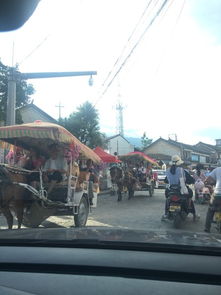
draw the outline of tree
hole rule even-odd
[[[135,146],[134,149],[134,151],[138,151],[141,152],[142,151],[140,147]]]
[[[68,117],[70,118],[61,119],[60,118],[59,123],[63,126],[75,136],[83,143],[91,148],[95,148],[97,146],[105,147],[106,136],[102,133],[100,132],[98,112],[90,102],[86,101],[86,102],[78,107],[76,112],[74,112]]]
[[[142,138],[141,136],[142,150],[144,150],[151,144],[153,140],[148,138],[146,135],[146,132],[144,132]]]
[[[17,107],[16,114],[16,123],[22,123],[22,121],[20,113],[18,109],[18,108],[23,106],[29,103],[30,101],[30,96],[34,93],[34,89],[32,85],[27,83],[25,80],[20,80],[16,82],[16,109]],[[0,121],[5,123],[6,121],[7,101],[7,97],[8,91],[7,93],[8,87],[8,75],[9,67],[4,65],[0,60]],[[18,66],[16,66],[14,70],[18,71]]]

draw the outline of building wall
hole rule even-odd
[[[123,138],[120,136],[118,136],[113,138],[108,141],[108,150],[110,154],[114,155],[114,154],[116,151],[118,155],[123,155],[134,151],[134,147]]]
[[[152,145],[145,150],[145,153],[148,154],[163,154],[168,156],[172,156],[176,154],[182,157],[181,153],[181,149],[180,148],[173,145],[171,145],[163,141],[158,141],[158,142]]]

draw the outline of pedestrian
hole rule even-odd
[[[195,180],[194,186],[195,194],[195,202],[197,202],[198,201],[200,192],[202,191],[205,185],[204,182],[206,178],[205,173],[203,171],[204,166],[199,163],[198,163],[196,167],[196,171],[193,176]]]
[[[154,183],[154,187],[158,188],[159,185],[158,180],[158,175],[157,171],[153,171],[153,177]]]

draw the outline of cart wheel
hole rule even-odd
[[[82,227],[86,225],[89,213],[89,205],[87,200],[85,196],[83,196],[80,202],[79,206],[79,210],[78,215],[74,215],[74,220],[76,228],[77,227]]]
[[[44,221],[50,216],[54,215],[55,211],[55,209],[51,209],[42,207],[37,201],[34,201],[28,211],[24,212],[22,223],[25,226],[31,228],[36,228]]]
[[[26,227],[31,228],[35,228],[40,227],[38,226],[42,223],[40,222],[30,222],[30,221],[25,215],[23,218],[22,224]]]

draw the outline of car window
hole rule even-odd
[[[37,230],[44,228],[112,228],[158,232],[172,231],[182,235],[185,231],[213,236],[221,233],[220,197],[221,187],[220,157],[221,153],[220,120],[220,17],[221,1],[189,0],[148,0],[131,1],[121,0],[103,1],[41,0],[29,19],[16,30],[0,32],[0,175],[1,179],[0,226],[2,230],[16,228]],[[16,189],[13,194],[9,183]],[[167,172],[167,183],[163,183]]]
[[[158,175],[166,175],[166,172],[164,171],[156,171]]]

